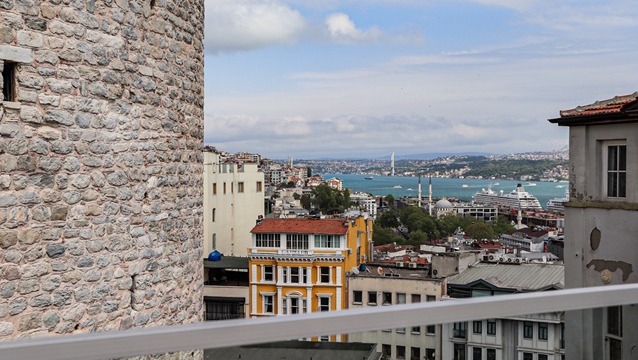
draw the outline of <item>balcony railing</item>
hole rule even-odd
[[[383,307],[361,308],[342,311],[314,313],[286,316],[198,323],[194,324],[64,336],[55,336],[25,340],[0,342],[0,354],[3,359],[25,360],[29,359],[72,360],[108,359],[141,355],[255,344],[306,337],[315,337],[327,334],[344,334],[389,328],[417,326],[423,323],[448,323],[527,314],[587,309],[636,303],[638,298],[638,284],[630,284],[499,296],[462,299],[453,301],[425,302]]]
[[[308,249],[301,250],[285,249],[281,249],[280,251],[279,249],[279,254],[286,255],[312,255],[312,250],[306,250]]]

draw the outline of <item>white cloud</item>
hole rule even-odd
[[[299,12],[276,0],[206,0],[206,23],[205,34],[206,50],[213,53],[238,51],[255,49],[273,45],[294,43],[305,28],[305,20]]]
[[[379,29],[373,27],[365,31],[357,28],[355,24],[346,13],[333,13],[326,18],[325,25],[329,36],[333,41],[345,43],[356,42],[369,42],[378,40],[381,37],[382,33]]]

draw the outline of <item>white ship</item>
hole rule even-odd
[[[509,193],[504,193],[503,190],[497,192],[492,190],[490,185],[487,190],[483,189],[475,194],[473,197],[474,202],[489,205],[495,205],[499,207],[502,207],[518,209],[542,209],[540,203],[536,197],[524,190],[523,186],[519,183],[516,188]]]
[[[567,189],[563,198],[554,198],[549,200],[546,207],[548,211],[563,213],[564,213],[564,204],[569,201],[569,194]]]

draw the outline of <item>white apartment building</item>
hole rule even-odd
[[[245,256],[252,240],[251,231],[258,218],[264,218],[264,175],[258,168],[257,163],[245,163],[240,166],[234,163],[225,163],[223,158],[217,152],[207,149],[204,154],[204,257],[215,249],[225,255],[240,256]]]
[[[522,316],[484,319],[442,325],[442,359],[464,360],[564,360],[564,340],[563,313],[545,313]],[[461,298],[490,296],[535,291],[545,291],[563,288],[564,268],[563,264],[515,263],[508,264],[483,262],[477,263],[458,274],[447,279],[447,293],[452,298]]]
[[[429,269],[425,268],[405,268],[373,265],[369,265],[355,269],[351,269],[347,277],[349,295],[348,304],[351,309],[440,300],[445,294],[445,281],[441,279],[433,279],[428,275]],[[378,352],[382,352],[382,359],[424,359],[429,360],[442,359],[440,355],[439,346],[441,340],[440,331],[440,325],[424,323],[420,326],[403,328],[376,330],[348,335],[348,342],[376,343]]]
[[[350,201],[355,204],[361,210],[368,213],[371,217],[376,218],[377,212],[378,212],[376,199],[371,195],[366,193],[358,192],[354,192],[350,194]]]
[[[565,205],[565,246],[564,251],[566,288],[572,288],[637,283],[638,275],[634,269],[638,261],[638,111],[638,92],[629,95],[616,97],[560,112],[560,117],[549,121],[569,128],[569,145],[570,175],[569,200]],[[568,359],[599,360],[638,359],[638,307],[631,305],[566,312],[566,355]]]

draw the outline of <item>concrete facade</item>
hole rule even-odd
[[[561,117],[549,121],[562,126],[569,126],[569,141],[570,175],[569,202],[565,204],[565,239],[564,243],[565,285],[570,288],[632,283],[638,282],[638,276],[633,268],[638,264],[636,238],[638,231],[638,118],[635,111],[638,101],[638,93],[622,96],[569,110],[561,111]],[[634,306],[566,312],[566,356],[570,359],[638,359],[638,330],[634,325],[638,319],[638,311]],[[614,196],[608,192],[607,185],[610,146],[626,146],[625,193]]]
[[[218,153],[207,149],[204,153],[204,256],[216,249],[224,255],[235,256],[246,256],[248,248],[251,244],[251,230],[255,225],[258,218],[264,218],[264,174],[258,168],[258,163],[245,163],[241,165],[234,163],[225,163]]]
[[[197,322],[202,319],[202,265],[203,20],[204,8],[203,0],[109,1],[39,1],[5,0],[0,1],[0,68],[13,67],[13,73],[3,71],[2,86],[10,84],[15,95],[0,102],[0,339],[7,339]],[[178,355],[201,357],[201,351]]]
[[[428,276],[429,269],[414,269],[369,265],[364,270],[360,270],[358,274],[350,273],[347,278],[348,298],[348,308],[352,309],[385,306],[394,304],[439,301],[445,294],[445,281],[441,279],[433,279]],[[384,359],[424,359],[429,360],[442,359],[440,352],[441,334],[440,325],[423,323],[424,325],[404,328],[376,330],[351,334],[347,337],[349,342],[377,343],[377,351],[383,353]]]

